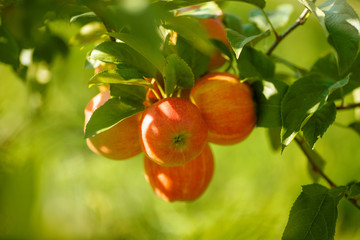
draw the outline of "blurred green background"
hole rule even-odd
[[[84,63],[88,48],[81,49],[77,46],[72,46],[67,59],[59,58],[52,64],[50,73],[44,70],[41,74],[52,74],[49,82],[36,82],[37,89],[44,87],[42,92],[34,91],[34,83],[21,81],[7,65],[0,66],[0,239],[250,239],[280,239],[287,222],[290,208],[301,191],[301,185],[313,183],[307,171],[307,160],[294,142],[281,154],[271,149],[266,129],[257,128],[245,142],[232,146],[212,146],[216,166],[214,178],[203,196],[192,203],[168,203],[156,197],[145,180],[143,169],[143,154],[126,161],[114,161],[97,156],[88,149],[83,137],[84,107],[98,90],[86,87],[93,70],[84,70]],[[352,181],[360,181],[360,137],[350,130],[340,127],[354,120],[354,110],[338,113],[336,122],[316,145],[316,149],[328,161],[324,171],[339,185],[344,185]],[[275,53],[305,68],[309,68],[317,58],[327,53],[330,49],[322,30],[312,15],[308,22],[294,32],[276,49]],[[335,240],[360,239],[360,212],[344,199],[339,206],[339,214]],[[233,2],[224,6],[224,10],[239,14],[245,23],[252,6],[242,3]],[[268,10],[282,3],[289,2],[295,7],[289,23],[278,31],[283,32],[296,19],[304,8],[296,1],[277,1],[268,1]],[[77,29],[66,22],[57,22],[53,25],[67,42]],[[266,39],[261,46],[266,50],[271,44],[273,39]],[[349,1],[359,14],[360,1]]]

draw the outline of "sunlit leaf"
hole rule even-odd
[[[96,15],[94,12],[88,12],[84,13],[74,16],[70,19],[70,23],[74,23],[82,25],[88,24],[88,23],[96,21],[100,21],[100,20]]]
[[[115,98],[111,98],[101,106],[95,110],[86,126],[85,134],[85,138],[88,138],[100,133],[110,128],[122,120],[133,115],[134,114],[144,110],[144,106],[142,104],[134,105],[133,102],[128,103],[125,99]]]
[[[89,85],[97,84],[101,83],[118,84],[132,85],[143,86],[151,86],[151,83],[150,83],[143,78],[143,74],[136,70],[137,69],[129,68],[124,68],[126,69],[109,70],[101,72],[93,76],[89,81]]]
[[[328,39],[329,43],[333,46],[337,53],[340,73],[341,74],[345,73],[350,67],[355,60],[359,49],[360,35],[360,24],[359,19],[356,13],[352,7],[344,0],[328,0],[320,5],[319,7],[325,14],[325,24],[327,29],[329,33]]]
[[[344,187],[338,187],[330,190],[318,184],[312,184],[310,185],[303,186],[303,190],[295,202],[291,210],[288,222],[282,237],[282,240],[332,240],[334,239],[337,216],[337,206],[339,202],[344,196],[346,188]]]
[[[352,7],[344,0],[329,0],[316,7],[312,1],[308,0],[299,0],[316,15],[328,38],[328,42],[336,50],[340,76],[346,73],[352,65],[356,58],[359,49],[360,35],[360,24],[358,16]]]
[[[214,18],[222,15],[223,14],[221,8],[214,2],[206,2],[204,3],[199,5],[194,8],[184,9],[179,9],[178,14],[178,16],[185,16],[183,15],[191,16],[199,18]]]
[[[209,1],[207,0],[191,0],[171,1],[166,1],[158,0],[153,2],[154,6],[163,8],[168,10],[172,10],[192,5],[203,3]],[[233,1],[243,2],[247,3],[252,4],[259,7],[260,8],[264,8],[265,6],[265,0],[216,0],[213,2],[220,2]]]
[[[124,43],[115,42],[107,41],[100,44],[93,49],[90,55],[90,58],[104,62],[108,63],[119,64],[126,64],[134,67],[145,73],[146,73],[152,76],[155,74],[155,69],[153,65],[146,59],[136,51]]]

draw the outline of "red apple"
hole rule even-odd
[[[212,178],[214,170],[214,161],[212,151],[207,143],[206,146],[198,157],[181,166],[171,167],[161,166],[150,160],[146,155],[144,161],[145,177],[158,197],[168,201],[193,201],[201,196],[208,186]]]
[[[199,109],[208,126],[209,133],[208,140],[210,142],[223,145],[228,145],[237,143],[245,139],[251,132],[255,126],[256,122],[256,118],[254,102],[252,98],[252,91],[248,84],[240,82],[236,76],[228,73],[222,72],[224,73],[210,73],[200,78],[195,84],[191,91],[190,96],[191,99]]]
[[[177,166],[182,165],[198,156],[201,152],[206,143],[207,137],[207,126],[197,107],[187,99],[171,97],[160,100],[145,110],[141,121],[140,130],[140,137],[143,150],[148,157],[160,165],[169,166]]]
[[[138,132],[141,113],[138,113],[127,118],[123,120],[111,128],[92,137],[86,139],[86,141],[89,148],[94,152],[107,158],[118,160],[124,160],[132,157],[138,154],[142,151],[141,149],[139,137]],[[85,109],[85,126],[90,119],[94,111],[106,102],[110,98],[110,94],[109,90],[104,90],[95,96],[88,104]]]

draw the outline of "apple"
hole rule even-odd
[[[201,196],[207,188],[212,178],[214,170],[214,160],[212,152],[209,145],[207,143],[206,146],[198,157],[181,166],[171,167],[162,166],[157,164],[146,156],[144,159],[145,177],[157,196],[167,201],[193,201]]]
[[[214,143],[222,145],[231,145],[242,141],[249,135],[255,126],[256,122],[255,104],[252,98],[252,92],[250,86],[246,83],[241,83],[235,75],[224,72],[214,72],[203,76],[196,82],[190,93],[190,98],[199,109],[208,126],[208,141]]]
[[[121,121],[114,126],[107,130],[87,139],[86,141],[89,148],[94,152],[100,155],[110,159],[119,160],[124,160],[132,157],[138,154],[142,151],[141,149],[138,131],[141,115],[141,113],[137,113]],[[110,94],[109,90],[104,90],[95,96],[88,104],[85,109],[85,126],[90,119],[94,111],[105,103],[110,98]]]
[[[169,97],[156,102],[145,110],[140,125],[140,133],[141,145],[145,154],[151,159],[157,163],[164,166],[177,166],[182,165],[198,156],[201,152],[206,143],[207,137],[207,125],[202,117],[198,108],[188,100],[183,98]]]

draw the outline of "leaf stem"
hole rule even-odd
[[[311,13],[309,9],[306,8],[301,14],[294,24],[291,25],[287,30],[277,37],[275,41],[266,53],[268,56],[272,54],[272,53],[282,40],[294,30],[299,26],[304,24],[307,20]],[[315,2],[315,1],[316,0],[312,1]]]
[[[359,107],[360,107],[360,103],[354,103],[350,104],[342,104],[336,108],[338,109],[336,110],[346,110],[353,109]]]
[[[269,18],[264,10],[265,9],[260,8],[260,9],[266,20],[269,24],[271,28],[274,33],[277,40],[279,39],[279,35],[273,25]]]
[[[313,156],[314,153],[318,154],[313,150],[312,150],[310,146],[306,141],[304,137],[298,134],[295,138],[295,140],[307,158],[314,171],[315,171],[329,184],[331,188],[333,188],[337,187],[337,186],[334,181],[331,180],[316,163],[312,156]],[[352,203],[356,208],[360,210],[360,205],[358,204],[356,199],[350,198],[349,197],[347,193],[345,195],[346,199]]]

